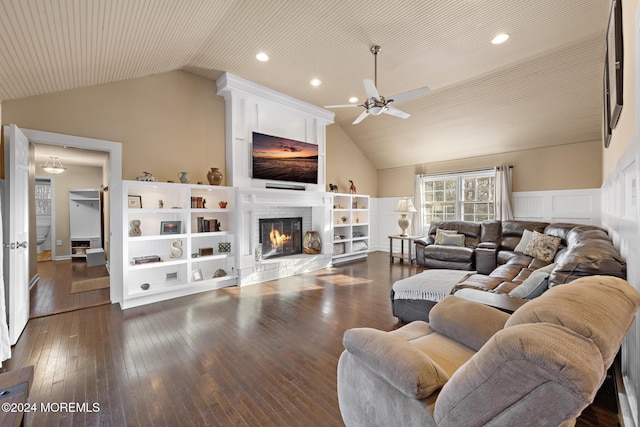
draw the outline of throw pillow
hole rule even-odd
[[[524,252],[524,254],[547,262],[552,261],[557,251],[561,241],[560,238],[543,234],[533,230],[533,235]]]
[[[532,235],[532,231],[530,230],[526,230],[526,228],[523,232],[521,239],[517,246],[515,247],[514,251],[520,253],[524,253],[529,242],[530,242]]]
[[[436,231],[436,235],[435,239],[434,244],[439,245],[443,244],[442,243],[442,236],[445,234],[457,234],[456,230],[437,229]]]
[[[549,264],[549,265],[536,270],[531,273],[528,278],[524,280],[521,284],[512,290],[509,294],[509,296],[526,299],[532,299],[541,295],[548,288],[547,281],[548,277],[556,264]]]
[[[464,247],[465,243],[465,235],[461,234],[443,234],[442,237],[441,244],[447,246],[453,246]]]

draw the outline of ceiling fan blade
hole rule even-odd
[[[354,125],[359,123],[367,117],[369,113],[368,112],[366,109],[365,111],[360,114],[354,121],[352,124],[354,124]]]
[[[380,96],[374,82],[369,79],[365,79],[363,80],[366,93],[368,98],[374,98],[379,99]]]
[[[343,104],[341,105],[328,105],[323,107],[326,108],[341,108],[354,107],[358,107],[363,105],[353,104]]]
[[[416,89],[398,94],[387,98],[390,102],[392,100],[395,105],[399,103],[418,96],[424,95],[430,92],[430,87],[424,87],[422,88]]]
[[[383,109],[383,113],[389,114],[397,117],[405,119],[411,116],[410,115],[410,114],[396,108],[389,106],[384,110]]]

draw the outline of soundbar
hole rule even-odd
[[[264,188],[271,189],[279,189],[298,190],[305,191],[306,189],[306,185],[296,184],[274,183],[266,183]]]

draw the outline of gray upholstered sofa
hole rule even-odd
[[[452,295],[437,304],[431,312],[430,322],[416,321],[390,332],[361,328],[346,330],[343,342],[345,349],[338,362],[338,397],[342,416],[346,426],[469,426],[492,425],[499,426],[534,425],[547,426],[572,425],[583,409],[592,402],[640,305],[640,294],[624,280],[608,276],[590,276],[554,288],[519,308],[511,315],[490,307]]]

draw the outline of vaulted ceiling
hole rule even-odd
[[[389,168],[601,139],[602,74],[609,0],[303,0],[1,0],[0,11],[0,101],[129,79],[176,70],[186,70],[215,80],[224,70],[319,106],[347,103],[349,97],[365,98],[362,78],[373,78],[373,56],[369,50],[373,44],[383,46],[378,58],[378,90],[386,96],[428,85],[432,93],[401,104],[400,108],[412,115],[405,120],[385,115],[370,117],[356,126],[350,123],[362,112],[359,108],[335,109],[336,121],[378,169]],[[512,35],[503,45],[492,45],[489,40],[502,31]],[[254,55],[264,51],[271,57],[268,62],[258,62]],[[310,79],[319,78],[323,84],[313,88]]]

